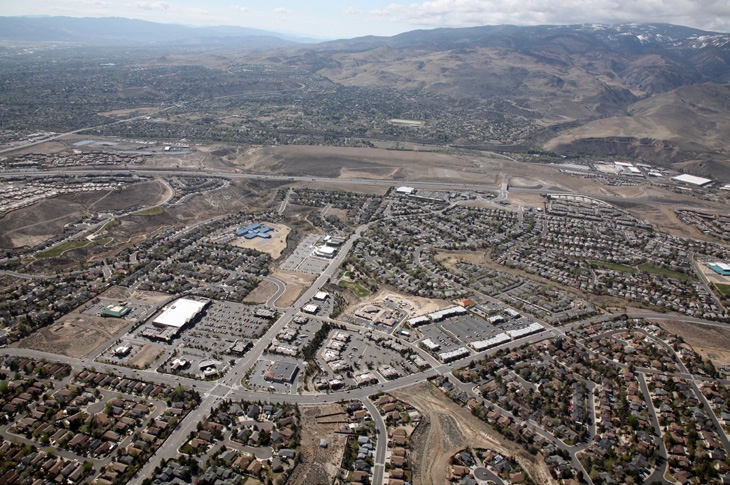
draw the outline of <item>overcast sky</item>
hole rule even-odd
[[[656,22],[677,24],[713,31],[730,32],[730,0],[432,0],[428,1],[374,0],[160,0],[0,0],[0,15],[62,15],[78,17],[118,16],[159,22],[192,25],[234,25],[332,39],[371,35],[391,35],[410,30],[425,28],[507,24],[524,25],[592,23]]]

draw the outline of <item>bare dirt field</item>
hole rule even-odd
[[[541,195],[537,194],[520,193],[511,191],[508,194],[508,201],[515,205],[523,205],[527,207],[540,208],[545,208],[545,199]],[[509,205],[505,208],[509,210]]]
[[[63,232],[64,225],[92,212],[110,210],[122,210],[137,205],[153,205],[160,201],[167,191],[166,187],[158,181],[149,181],[125,186],[124,190],[69,194],[49,199],[45,199],[34,205],[9,213],[0,219],[0,247],[9,248],[32,246]]]
[[[337,475],[346,445],[346,435],[334,433],[339,427],[337,416],[325,418],[321,417],[341,412],[342,422],[346,422],[340,405],[335,404],[316,406],[300,406],[302,430],[306,430],[301,439],[301,455],[302,461],[297,467],[287,483],[295,485],[317,485],[332,482]],[[320,439],[326,439],[328,448],[320,448]]]
[[[435,254],[435,259],[450,268],[453,268],[457,263],[462,262],[480,266],[485,266],[485,251],[440,251]]]
[[[121,319],[105,318],[81,314],[74,312],[63,317],[50,326],[37,331],[24,339],[12,345],[17,347],[55,353],[77,358],[85,358],[104,345],[112,338],[114,334],[131,322]]]
[[[142,369],[146,369],[157,359],[164,350],[163,348],[153,345],[145,345],[142,349],[135,354],[129,361],[129,365]]]
[[[553,484],[558,483],[550,477],[549,471],[541,458],[531,455],[515,443],[506,440],[488,425],[472,415],[468,410],[454,403],[431,383],[423,383],[391,393],[397,398],[412,405],[423,414],[426,421],[417,428],[412,438],[415,447],[412,453],[413,465],[413,485],[433,485],[447,483],[448,466],[449,458],[458,451],[470,446],[474,448],[489,448],[508,456],[512,455],[529,474],[536,483],[545,484]]]
[[[252,239],[238,238],[231,243],[238,247],[257,250],[269,254],[273,259],[277,259],[286,248],[287,244],[287,237],[291,229],[283,224],[261,223],[274,228],[274,231],[270,232],[271,238],[267,239],[257,237]]]
[[[310,287],[318,275],[313,275],[288,271],[278,269],[270,275],[286,284],[286,290],[275,303],[279,308],[284,308],[291,306],[306,289]]]
[[[266,280],[261,280],[257,287],[246,296],[242,302],[246,303],[263,304],[272,296],[277,292],[277,286],[273,283]]]
[[[695,351],[701,354],[703,358],[710,358],[714,365],[719,365],[730,364],[730,328],[726,328],[714,326],[694,324],[686,322],[675,322],[660,320],[656,322],[668,332],[681,336],[687,343],[693,347]],[[714,354],[710,357],[708,354]]]
[[[368,304],[383,305],[385,298],[395,302],[406,302],[406,307],[402,310],[410,312],[413,315],[433,312],[447,307],[452,304],[446,300],[423,298],[401,294],[388,289],[383,289],[372,295],[364,300],[358,300],[346,308],[345,313],[352,314],[356,309]]]

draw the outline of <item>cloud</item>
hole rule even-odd
[[[274,12],[280,14],[290,14],[291,12],[290,10],[283,7],[279,7],[274,9]]]
[[[248,12],[249,8],[245,6],[231,5],[230,8],[235,11],[241,13],[243,13]]]
[[[393,3],[383,8],[372,10],[371,14],[383,20],[420,27],[460,27],[482,25],[512,24],[523,25],[590,23],[659,22],[679,24],[714,30],[730,30],[730,2],[723,0],[564,0],[557,2],[553,0],[429,0],[410,4]]]
[[[359,9],[355,7],[349,7],[343,11],[344,14],[349,15],[353,15],[360,14],[362,11]]]
[[[138,8],[148,10],[168,10],[171,6],[166,2],[138,2],[134,5]]]

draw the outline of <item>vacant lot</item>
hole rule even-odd
[[[277,290],[277,286],[272,282],[265,280],[261,280],[257,287],[246,296],[243,301],[245,303],[249,303],[262,304],[267,302],[269,298],[275,294]]]
[[[65,316],[50,326],[37,331],[14,345],[18,347],[60,354],[76,358],[85,358],[104,345],[112,338],[114,334],[131,322],[123,319],[97,317],[74,312]]]
[[[291,478],[286,482],[295,485],[317,485],[325,483],[332,483],[337,475],[346,444],[347,435],[334,433],[337,425],[331,418],[323,419],[319,417],[342,412],[341,406],[336,404],[317,406],[300,406],[302,429],[307,431],[302,434],[301,445],[301,454],[302,462],[297,467]],[[320,439],[326,439],[328,448],[320,448]]]
[[[499,452],[506,456],[514,456],[520,464],[530,475],[536,483],[547,484],[558,483],[550,477],[549,472],[541,458],[531,455],[515,443],[506,440],[488,425],[472,415],[468,410],[454,403],[431,383],[423,383],[391,393],[397,398],[412,405],[424,415],[426,422],[417,428],[412,438],[415,448],[412,452],[414,476],[413,481],[414,485],[433,485],[447,483],[448,463],[451,456],[458,451],[469,446],[473,448],[489,448]]]
[[[705,358],[710,358],[715,365],[730,364],[730,328],[716,326],[702,325],[685,322],[678,322],[659,320],[658,324],[668,332],[680,336],[699,353]],[[711,357],[707,354],[713,354]]]
[[[129,360],[129,365],[142,369],[146,369],[157,359],[164,350],[162,347],[151,345],[146,345]]]
[[[278,307],[283,308],[289,307],[294,304],[299,297],[315,280],[318,275],[307,274],[289,271],[279,270],[272,272],[271,276],[285,283],[286,289],[282,295],[275,303]]]

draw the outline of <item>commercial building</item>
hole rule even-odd
[[[508,335],[513,339],[518,339],[530,335],[544,331],[544,327],[542,324],[535,322],[524,328],[516,330],[509,330],[505,332]]]
[[[722,262],[716,262],[708,265],[710,269],[711,269],[715,272],[723,276],[730,276],[730,265],[727,264]]]
[[[440,347],[440,345],[429,338],[427,338],[423,340],[422,339],[421,343],[426,349],[433,352],[437,351]]]
[[[316,314],[319,310],[319,306],[314,304],[307,304],[309,305],[305,305],[302,309],[303,312],[311,314]]]
[[[299,369],[297,364],[288,362],[274,361],[267,369],[264,374],[264,379],[272,382],[281,383],[292,383]]]
[[[491,338],[483,340],[473,342],[470,344],[475,351],[479,352],[502,344],[511,341],[511,337],[506,333],[500,333]]]
[[[471,355],[468,349],[464,347],[460,347],[451,351],[439,353],[438,356],[442,362],[447,363]]]
[[[118,357],[122,357],[126,356],[131,352],[132,348],[130,345],[126,344],[119,346],[114,350],[114,355]]]
[[[466,308],[459,306],[455,306],[448,308],[444,309],[428,314],[428,317],[434,322],[438,322],[443,320],[443,319],[455,316],[467,314],[468,312]]]
[[[321,246],[314,250],[314,255],[317,256],[331,259],[336,255],[337,249],[329,246]]]
[[[163,326],[181,328],[194,320],[204,309],[210,302],[210,300],[201,301],[183,298],[181,298],[166,306],[158,317],[153,320],[153,324],[157,326]]]
[[[165,307],[160,315],[152,321],[153,326],[145,328],[139,335],[154,340],[170,341],[185,327],[196,321],[206,307],[210,304],[210,300],[194,300],[182,298],[177,300]]]
[[[122,305],[118,305],[112,304],[104,308],[100,314],[100,316],[104,317],[121,318],[127,315],[131,310],[129,307]]]

